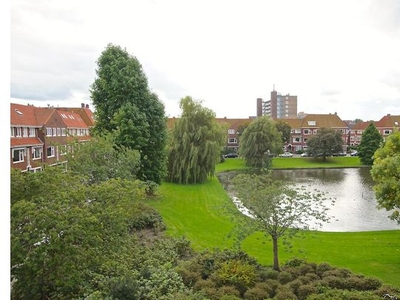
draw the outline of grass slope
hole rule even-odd
[[[310,262],[326,262],[334,266],[347,268],[355,273],[379,278],[385,283],[400,287],[400,230],[387,231],[348,233],[326,232],[305,232],[302,238],[296,238],[292,241],[293,245],[292,252],[287,252],[280,244],[280,257],[281,263],[294,257],[303,258]],[[222,186],[216,178],[212,178],[206,184],[190,185],[178,185],[164,182],[159,191],[162,196],[161,200],[156,200],[149,202],[152,206],[159,210],[167,226],[167,234],[178,237],[184,236],[190,240],[192,245],[195,250],[231,247],[232,241],[228,236],[233,226],[232,221],[223,208],[226,205],[233,205]],[[272,243],[259,232],[245,239],[242,249],[265,265],[272,265]],[[306,168],[313,166],[322,167],[320,162],[315,162],[307,158],[274,158],[273,163],[274,168],[289,167],[287,164],[291,162],[291,167]],[[344,167],[348,161],[348,166],[354,167],[360,166],[359,157],[337,157],[326,163],[330,167]],[[244,169],[245,165],[243,159],[227,159],[224,163],[218,164],[216,168],[217,172],[235,169]]]

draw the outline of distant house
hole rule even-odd
[[[364,130],[368,127],[370,123],[374,123],[375,126],[384,139],[389,135],[395,130],[400,130],[400,115],[394,115],[388,114],[383,117],[378,121],[371,121],[361,122],[357,123],[352,127],[350,137],[350,144],[356,146],[360,144]]]
[[[89,126],[83,119],[80,114],[51,107],[44,108],[11,103],[10,114],[11,137],[10,141],[11,161],[11,167],[21,169],[21,171],[37,171],[42,169],[46,165],[58,165],[66,163],[65,154],[74,150],[74,144],[90,140]]]
[[[349,129],[347,123],[340,119],[340,117],[336,114],[307,114],[301,119],[284,119],[283,121],[287,122],[291,127],[291,140],[284,145],[285,149],[284,150],[288,152],[303,151],[307,150],[307,140],[312,136],[317,134],[320,128],[330,128],[341,133],[342,138],[343,142],[343,150],[345,150],[347,143],[348,139]]]

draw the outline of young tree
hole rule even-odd
[[[333,153],[341,152],[343,149],[343,140],[340,132],[330,128],[323,127],[319,129],[317,134],[311,137],[307,141],[308,153],[313,156],[322,156],[324,162],[326,159],[326,157],[333,155]]]
[[[378,202],[378,206],[381,210],[383,208],[389,211],[393,211],[390,218],[397,221],[400,225],[400,131],[396,131],[388,136],[383,146],[376,150],[373,157],[373,164],[371,170],[371,175],[375,183],[374,190]]]
[[[68,164],[68,172],[75,174],[79,174],[86,175],[89,179],[89,184],[94,184],[114,178],[120,178],[130,180],[136,179],[136,174],[139,167],[140,155],[138,151],[130,149],[124,146],[117,146],[112,133],[104,136],[95,136],[88,142],[80,144],[78,149],[77,149],[72,153],[67,154]]]
[[[201,102],[196,101],[189,97],[181,98],[180,105],[182,112],[181,118],[176,123],[172,130],[171,143],[169,146],[168,169],[168,181],[187,184],[190,183],[201,183],[205,182],[208,176],[213,176],[215,172],[215,166],[220,160],[220,154],[226,140],[226,128],[224,128],[215,121],[215,113],[209,109],[202,107]]]
[[[383,139],[381,135],[372,121],[368,126],[363,132],[360,144],[358,147],[358,151],[361,162],[365,165],[373,165],[373,156],[376,150],[382,145]]]
[[[166,118],[163,104],[156,95],[149,90],[147,79],[138,60],[120,47],[109,44],[97,61],[98,68],[96,71],[97,77],[91,87],[91,96],[95,109],[96,122],[92,134],[103,134],[115,131],[117,145],[140,151],[141,164],[138,173],[138,178],[145,181],[152,181],[160,184],[165,175],[166,167],[166,143],[167,135]]]
[[[270,176],[265,174],[239,174],[233,180],[236,193],[240,202],[241,209],[246,209],[250,217],[246,219],[251,223],[256,225],[255,229],[263,232],[272,239],[273,249],[273,269],[280,271],[279,263],[278,242],[280,238],[286,235],[291,235],[297,233],[296,229],[308,229],[313,222],[317,226],[322,226],[323,222],[328,222],[330,218],[327,213],[329,209],[327,203],[333,204],[333,200],[329,201],[321,191],[309,191],[304,187],[297,188],[293,186],[287,185],[280,181],[272,180]]]
[[[277,120],[275,124],[276,124],[277,129],[281,134],[283,143],[288,143],[290,142],[291,132],[291,128],[289,124],[283,120]]]
[[[277,153],[282,147],[282,142],[281,135],[277,129],[273,120],[268,116],[264,116],[256,119],[251,123],[249,125],[243,133],[241,137],[239,148],[239,153],[245,160],[247,166],[257,168],[268,168],[270,165],[270,159],[268,153]]]

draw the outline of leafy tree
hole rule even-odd
[[[291,132],[291,127],[288,123],[283,120],[277,120],[275,124],[276,124],[277,129],[281,134],[283,144],[284,143],[288,143],[290,142]]]
[[[94,197],[87,197],[88,190],[94,188],[81,184],[86,181],[80,176],[64,173],[57,168],[48,168],[44,171],[39,173],[28,173],[19,178],[27,183],[27,186],[36,187],[32,194],[15,192],[21,187],[11,182],[12,195],[11,220],[11,274],[13,281],[13,293],[25,299],[66,298],[78,298],[83,282],[87,282],[91,272],[95,272],[103,262],[107,260],[106,255],[110,249],[115,249],[110,237],[116,242],[125,242],[119,239],[128,226],[121,225],[128,220],[122,216],[127,216],[128,206],[108,210],[100,209],[97,214],[92,210],[98,203]],[[104,184],[112,186],[113,196],[117,199],[131,199],[133,195],[132,190],[128,193],[117,184],[108,181]],[[43,187],[37,187],[36,182],[41,182]],[[11,179],[19,176],[15,173]]]
[[[139,167],[140,155],[137,150],[132,150],[124,146],[117,146],[111,133],[106,136],[95,136],[88,142],[80,144],[78,149],[67,155],[68,161],[68,171],[77,174],[84,174],[88,176],[90,184],[98,183],[113,178],[132,179],[136,179],[136,174]]]
[[[96,108],[95,113],[96,121],[93,131],[93,135],[115,132],[117,145],[139,150],[141,162],[138,174],[138,178],[145,181],[152,181],[160,184],[165,175],[167,154],[165,149],[167,136],[166,118],[163,104],[154,93],[150,92],[146,76],[138,60],[120,47],[109,44],[97,61],[98,68],[96,71],[97,77],[91,87],[91,98]]]
[[[247,128],[251,122],[252,121],[247,121],[245,122],[240,124],[237,129],[237,134],[240,138],[241,137],[243,133]]]
[[[325,204],[327,199],[323,193],[319,191],[310,191],[303,187],[298,187],[287,185],[280,181],[272,180],[268,174],[263,173],[259,174],[239,174],[233,180],[235,186],[235,190],[240,201],[240,210],[247,209],[250,216],[249,218],[242,218],[251,226],[239,224],[240,227],[254,228],[249,231],[258,230],[263,232],[272,239],[273,247],[273,269],[279,270],[278,240],[285,235],[290,236],[297,233],[296,229],[308,229],[312,222],[321,227],[323,222],[328,222],[330,218],[327,214],[329,209]]]
[[[181,117],[176,123],[172,130],[171,143],[169,146],[168,169],[168,181],[187,184],[190,183],[201,183],[205,182],[208,176],[213,176],[215,172],[215,166],[220,160],[220,154],[226,138],[226,129],[215,121],[215,113],[209,109],[202,107],[201,102],[193,100],[190,96],[181,99],[180,104],[182,111]]]
[[[372,177],[376,184],[375,184],[374,189],[378,203],[379,208],[384,208],[389,211],[393,211],[391,215],[391,219],[396,220],[400,225],[400,131],[396,131],[388,136],[383,146],[376,150],[373,157],[373,164],[371,170]]]
[[[307,139],[307,150],[310,155],[315,156],[321,156],[325,162],[326,157],[333,155],[333,153],[341,152],[343,149],[343,140],[340,132],[333,129],[323,127],[319,129],[317,134]]]
[[[381,135],[372,121],[364,131],[362,135],[361,141],[358,147],[358,154],[362,163],[366,165],[373,165],[373,156],[376,150],[381,146],[383,139]]]
[[[268,116],[264,116],[256,119],[251,123],[249,125],[241,137],[239,148],[239,153],[245,160],[247,166],[258,168],[268,168],[270,165],[270,161],[268,153],[277,153],[282,147],[282,142],[281,135],[277,129],[273,120]]]

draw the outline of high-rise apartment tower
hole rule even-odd
[[[266,101],[261,98],[257,98],[257,118],[264,115],[268,115],[275,119],[293,118],[297,118],[297,96],[292,96],[288,94],[286,95],[282,95],[278,93],[274,89],[271,93],[271,99]]]

